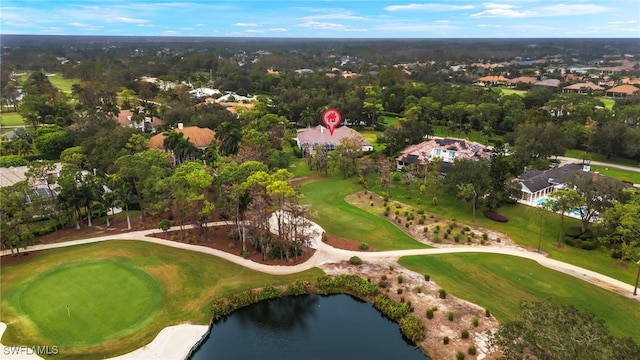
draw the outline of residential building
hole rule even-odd
[[[358,132],[346,126],[342,126],[335,129],[332,135],[329,130],[321,125],[316,126],[316,127],[305,129],[299,132],[296,138],[297,144],[305,157],[310,156],[313,152],[314,146],[326,146],[330,150],[334,150],[346,138],[354,138],[361,146],[361,150],[364,152],[368,152],[373,151],[373,146]]]
[[[620,85],[609,89],[605,92],[605,96],[609,97],[618,98],[622,98],[626,97],[631,96],[637,93],[640,89],[632,85],[626,84],[622,85]]]
[[[155,132],[156,127],[163,124],[163,122],[160,118],[156,117],[150,117],[146,116],[142,117],[138,120],[133,116],[134,112],[130,110],[123,110],[121,109],[116,119],[119,125],[127,127],[132,127],[136,129],[139,129],[144,132]]]
[[[215,137],[215,132],[208,128],[202,128],[195,126],[184,127],[180,122],[174,131],[182,133],[184,138],[189,140],[197,149],[203,150],[207,148]],[[166,132],[162,132],[151,137],[148,144],[148,148],[155,148],[165,150],[164,145],[164,141]]]
[[[400,155],[396,158],[396,166],[399,171],[402,167],[416,163],[422,165],[427,164],[436,158],[440,158],[445,162],[452,163],[457,159],[468,159],[477,160],[489,157],[489,151],[484,145],[463,139],[455,138],[443,138],[435,137],[421,143],[412,145],[403,150]]]

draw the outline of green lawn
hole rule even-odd
[[[610,98],[604,97],[600,97],[600,99],[604,104],[606,109],[611,110],[615,104],[615,100]]]
[[[622,181],[623,180],[630,181],[636,184],[640,184],[640,171],[637,172],[620,169],[612,167],[608,167],[596,165],[591,165],[591,171],[596,171],[602,174]]]
[[[563,304],[572,304],[583,311],[590,312],[603,319],[613,334],[620,337],[632,337],[636,342],[640,342],[640,313],[638,309],[638,302],[567,275],[546,268],[533,261],[510,256],[487,254],[448,254],[432,256],[413,256],[400,258],[400,264],[421,274],[429,274],[432,280],[449,293],[457,297],[462,298],[490,310],[500,321],[512,319],[519,313],[519,305],[521,301],[541,301],[547,299]]]
[[[73,84],[80,84],[80,79],[74,79],[76,78],[68,79],[64,78],[61,73],[52,74],[48,75],[49,81],[57,88],[61,91],[67,93],[71,93]]]
[[[361,189],[353,181],[334,178],[323,178],[306,181],[302,185],[302,191],[304,195],[303,202],[311,205],[311,210],[317,214],[317,218],[313,219],[327,232],[340,237],[366,243],[377,251],[422,248],[428,247],[413,239],[394,225],[378,216],[366,212],[344,201],[344,197]]]
[[[54,249],[31,254],[29,260],[21,264],[3,265],[0,283],[2,294],[0,320],[10,325],[1,340],[4,345],[57,345],[61,352],[55,358],[68,359],[91,354],[91,358],[110,357],[132,351],[152,340],[163,327],[183,323],[207,324],[211,319],[210,307],[213,299],[257,287],[288,284],[296,280],[313,280],[323,274],[321,270],[315,269],[288,276],[276,276],[259,273],[210,255],[137,241],[111,241],[99,243]],[[102,327],[109,327],[115,335],[111,339]],[[70,318],[64,307],[70,305]],[[103,344],[87,345],[105,339]],[[59,320],[73,323],[55,323]],[[145,294],[152,294],[151,298],[145,298]]]
[[[374,151],[379,153],[384,151],[387,145],[383,144],[379,144],[377,140],[378,138],[379,137],[383,135],[383,132],[370,130],[362,130],[358,132],[367,140],[367,141],[373,145],[374,149]]]
[[[25,124],[22,117],[19,113],[15,112],[2,112],[4,113],[0,113],[0,121],[3,127],[4,126],[21,126],[25,125]]]
[[[640,166],[637,161],[630,159],[623,158],[613,157],[609,159],[605,155],[596,153],[587,153],[583,150],[574,149],[570,149],[565,152],[564,156],[579,159],[583,159],[587,154],[590,160],[622,165],[635,167],[640,168]]]
[[[517,243],[532,249],[537,249],[540,236],[539,216],[542,216],[542,223],[541,250],[547,253],[549,257],[592,270],[631,284],[635,281],[635,267],[630,263],[620,263],[611,257],[605,249],[587,251],[564,245],[558,248],[557,244],[560,227],[560,215],[549,212],[538,213],[538,209],[525,205],[515,204],[501,207],[498,212],[508,217],[509,221],[505,223],[494,222],[484,217],[481,210],[476,211],[476,221],[472,224],[504,233]],[[432,189],[428,189],[427,193],[423,195],[418,192],[419,184],[406,186],[398,182],[392,182],[390,193],[393,199],[421,209],[428,213],[432,213],[450,219],[456,219],[458,223],[472,223],[472,216],[471,205],[460,201],[455,197],[445,193],[443,189],[438,190],[438,206],[431,205],[433,193]],[[565,217],[565,229],[571,226],[578,226],[580,222],[576,219]],[[376,193],[381,194],[386,190],[378,187],[372,177],[369,182]]]
[[[148,274],[128,261],[120,259],[104,260],[71,262],[35,276],[4,295],[13,297],[9,300],[14,304],[18,304],[18,311],[24,313],[39,328],[43,335],[56,344],[66,343],[68,339],[73,339],[74,346],[88,346],[123,337],[139,330],[160,307],[162,298],[158,282]]]
[[[80,84],[80,79],[75,78],[69,79],[64,78],[61,73],[47,73],[47,76],[50,82],[59,90],[66,93],[71,93],[73,84]],[[22,76],[17,80],[21,84],[28,79],[29,75],[28,73]]]
[[[524,97],[528,92],[529,91],[523,90],[518,90],[509,88],[501,87],[496,88],[500,91],[503,96],[513,95],[514,94]]]

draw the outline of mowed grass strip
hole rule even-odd
[[[389,222],[348,203],[343,198],[362,189],[349,180],[330,178],[323,178],[310,180],[302,183],[302,191],[304,195],[303,202],[311,204],[311,210],[317,213],[317,218],[313,219],[328,233],[345,238],[366,243],[379,251],[424,248],[429,247],[417,241]]]
[[[582,311],[593,313],[597,317],[603,319],[613,334],[620,337],[632,337],[636,342],[640,342],[640,314],[637,301],[622,296],[562,273],[544,267],[533,261],[512,256],[492,254],[468,254],[450,254],[431,256],[412,256],[400,258],[400,264],[421,274],[429,274],[432,280],[452,295],[469,301],[490,310],[498,320],[503,321],[515,318],[519,311],[520,301],[540,301],[549,299],[561,304],[572,304]]]
[[[611,177],[617,179],[621,181],[630,181],[636,184],[640,184],[640,168],[638,169],[639,171],[631,171],[612,167],[595,165],[591,165],[591,171],[597,171],[603,175]]]
[[[0,341],[5,345],[58,345],[60,352],[55,358],[68,359],[81,357],[100,358],[116,356],[132,351],[150,342],[164,327],[183,323],[208,324],[211,319],[210,307],[213,299],[230,295],[244,290],[272,285],[285,285],[298,280],[311,281],[324,274],[320,269],[314,269],[291,275],[277,276],[260,273],[210,255],[143,242],[126,241],[110,241],[42,251],[23,263],[2,266],[0,321],[10,324]],[[102,264],[111,261],[134,270],[133,282],[141,281],[138,271],[148,274],[158,285],[153,288],[154,302],[150,308],[143,303],[132,307],[147,312],[131,322],[127,317],[131,315],[128,310],[99,314],[91,326],[102,327],[102,316],[120,317],[120,334],[129,334],[92,345],[80,344],[73,332],[60,333],[54,340],[48,332],[41,329],[43,319],[35,319],[25,312],[23,306],[45,308],[49,306],[59,308],[61,304],[52,304],[53,294],[59,290],[62,284],[52,284],[48,294],[43,294],[47,289],[39,290],[41,303],[20,304],[19,300],[24,297],[17,293],[25,290],[24,285],[37,275],[53,276],[59,268],[62,276],[70,264]],[[112,304],[115,311],[122,298],[113,295],[114,301],[106,301],[100,308],[91,304],[70,304],[71,320],[75,317],[82,307],[91,308],[98,312]],[[95,282],[95,288],[100,290],[113,289],[113,282],[100,278],[107,275],[102,270],[85,275]],[[63,304],[63,308],[51,310],[57,315],[60,311],[69,319]],[[135,301],[132,294],[123,298],[128,302]],[[52,316],[43,320],[57,321],[58,317]],[[66,281],[56,276],[49,280]],[[120,282],[116,286],[130,287]],[[37,300],[34,292],[31,301]],[[70,301],[61,296],[60,301]],[[59,325],[51,324],[49,329]]]
[[[472,211],[470,203],[464,203],[441,189],[438,194],[438,206],[433,206],[430,202],[433,193],[430,188],[425,195],[420,194],[417,183],[410,187],[392,181],[390,192],[393,199],[424,210],[427,213],[433,213],[451,219],[456,219],[459,224],[464,223],[482,227],[506,234],[518,244],[533,249],[537,249],[539,240],[543,252],[547,253],[549,257],[595,271],[630,284],[634,284],[637,268],[633,262],[622,262],[611,257],[608,249],[602,247],[596,250],[585,250],[572,247],[563,243],[558,247],[558,237],[560,230],[560,215],[549,211],[541,211],[537,208],[520,204],[506,205],[497,209],[498,213],[508,216],[509,221],[505,223],[497,222],[488,219],[483,216],[482,211],[477,211],[475,223],[472,219]],[[565,216],[564,220],[565,231],[570,227],[580,226],[579,220]],[[373,190],[381,195],[385,190],[373,185]],[[373,177],[368,184],[375,184]]]
[[[1,113],[0,116],[0,120],[2,125],[5,126],[22,126],[26,125],[22,117],[19,113],[15,112],[9,112],[5,113]]]

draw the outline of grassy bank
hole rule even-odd
[[[323,178],[306,181],[301,185],[304,196],[303,202],[311,205],[311,210],[317,213],[317,218],[313,219],[327,232],[337,236],[365,243],[373,247],[378,251],[402,249],[423,248],[427,246],[410,237],[391,223],[382,219],[378,216],[366,212],[344,201],[344,197],[361,189],[353,181],[334,178]]]
[[[519,312],[520,301],[539,301],[550,299],[561,304],[572,304],[582,311],[589,312],[604,320],[613,334],[619,337],[632,337],[636,342],[640,342],[640,314],[638,310],[638,302],[559,272],[545,268],[533,261],[510,256],[487,254],[449,254],[433,256],[413,256],[400,258],[400,264],[421,274],[429,274],[432,280],[449,293],[457,297],[462,298],[490,310],[499,321],[513,319]]]

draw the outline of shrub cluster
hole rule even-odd
[[[212,316],[214,320],[218,320],[235,310],[248,305],[264,300],[281,297],[284,293],[279,289],[272,286],[268,286],[260,290],[249,290],[236,294],[230,296],[226,298],[222,298],[214,300],[212,306]]]
[[[358,257],[356,256],[354,256],[350,258],[350,263],[353,265],[360,265],[362,264],[362,260]]]
[[[400,329],[404,336],[410,340],[414,343],[417,343],[425,339],[425,329],[423,324],[420,319],[412,315],[407,315],[400,319],[399,322]]]
[[[392,300],[388,295],[384,294],[380,294],[375,296],[373,300],[373,306],[382,313],[390,319],[396,321],[404,317],[409,314],[412,310],[411,305],[407,303],[398,303]]]
[[[304,282],[300,281],[296,281],[288,286],[286,292],[287,295],[300,295],[308,293],[308,288],[306,284]]]
[[[371,283],[366,280],[355,275],[343,274],[334,277],[330,276],[323,276],[317,279],[315,284],[318,293],[326,295],[328,294],[349,293],[360,297],[364,297],[376,295],[378,292],[377,286]]]
[[[483,213],[483,215],[487,218],[497,222],[508,222],[508,218],[505,216],[499,214],[494,211],[490,210],[485,210]]]

